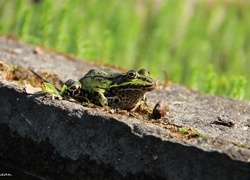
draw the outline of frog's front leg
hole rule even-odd
[[[148,110],[148,107],[146,95],[144,94],[143,96],[136,104],[130,111],[132,112],[140,110],[139,111],[141,112],[145,110],[149,111]]]
[[[98,88],[94,88],[93,91],[94,91],[94,95],[98,97],[97,98],[99,102],[103,107],[107,108],[108,106],[108,100],[104,95],[105,90],[103,89]]]

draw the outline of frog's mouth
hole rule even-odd
[[[155,89],[156,87],[156,83],[154,82],[150,84],[141,85],[135,84],[129,84],[118,86],[115,88],[118,89],[128,91],[151,91]]]

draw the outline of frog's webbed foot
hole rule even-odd
[[[142,105],[143,107],[146,102],[142,100],[141,100],[139,101],[138,101],[136,105],[131,109],[129,111],[133,112],[138,111],[142,111],[143,110]]]
[[[78,103],[79,101],[82,106],[91,108],[96,107],[94,106],[96,105],[91,102],[90,101],[88,98],[88,94],[86,94],[83,92],[81,96],[77,96],[73,97]]]
[[[144,97],[140,100],[139,100],[135,106],[129,111],[132,112],[140,112],[144,114],[150,114],[152,111],[152,107],[151,109],[147,102],[146,96],[144,94]]]
[[[88,102],[82,102],[81,105],[85,107],[91,108],[95,107],[95,104]]]

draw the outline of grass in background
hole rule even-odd
[[[124,67],[128,69],[146,67],[153,76],[164,80],[164,70],[171,79],[203,92],[243,99],[245,94],[246,99],[250,99],[250,88],[246,86],[246,79],[249,79],[250,55],[250,3],[243,1],[200,1],[144,0],[128,0],[124,1],[110,0],[103,1],[99,0],[77,0],[73,1],[67,0],[59,1],[41,0],[36,3],[26,0],[14,0],[10,1],[0,0],[0,33],[5,34],[14,34],[28,42],[45,46],[76,55],[81,58],[96,61],[100,61]]]

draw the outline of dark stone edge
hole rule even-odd
[[[10,161],[21,167],[30,167],[34,168],[32,172],[36,174],[57,179],[76,175],[76,178],[90,177],[91,172],[104,175],[99,177],[105,178],[108,173],[116,179],[127,178],[144,179],[147,177],[153,179],[165,178],[176,179],[181,179],[187,177],[218,177],[238,179],[250,179],[250,163],[233,160],[228,156],[222,153],[214,152],[206,152],[193,146],[186,146],[168,141],[163,141],[157,137],[145,135],[139,136],[131,133],[131,128],[125,124],[113,118],[102,117],[91,114],[86,111],[82,112],[74,111],[74,117],[65,109],[61,109],[51,104],[44,105],[34,97],[27,98],[27,94],[22,93],[15,89],[0,86],[0,102],[10,102],[6,106],[11,105],[11,107],[5,107],[1,104],[0,108],[2,113],[1,122],[1,142],[5,142],[0,146],[1,159]],[[40,120],[35,129],[30,129],[29,123],[35,123],[26,121],[33,116]],[[61,118],[55,124],[48,119],[43,122],[42,114],[49,113],[48,117]],[[75,174],[74,170],[79,168],[84,172],[84,167],[91,165],[89,168],[90,174]],[[56,135],[53,131],[49,132],[46,126],[51,126],[50,128],[55,130],[59,128],[61,134]],[[16,124],[9,120],[15,116],[20,122]],[[60,163],[62,167],[52,171]],[[44,152],[47,152],[39,158],[36,157]],[[28,103],[30,109],[24,109]],[[75,159],[67,155],[74,154]],[[77,152],[69,147],[74,147],[79,152]],[[53,111],[59,111],[54,116]],[[67,137],[61,139],[60,135]],[[40,115],[39,110],[44,110]],[[37,163],[40,168],[35,168]],[[66,131],[73,128],[73,131]],[[21,161],[17,157],[22,157]],[[90,133],[97,133],[92,135]],[[52,172],[48,171],[50,168]]]

